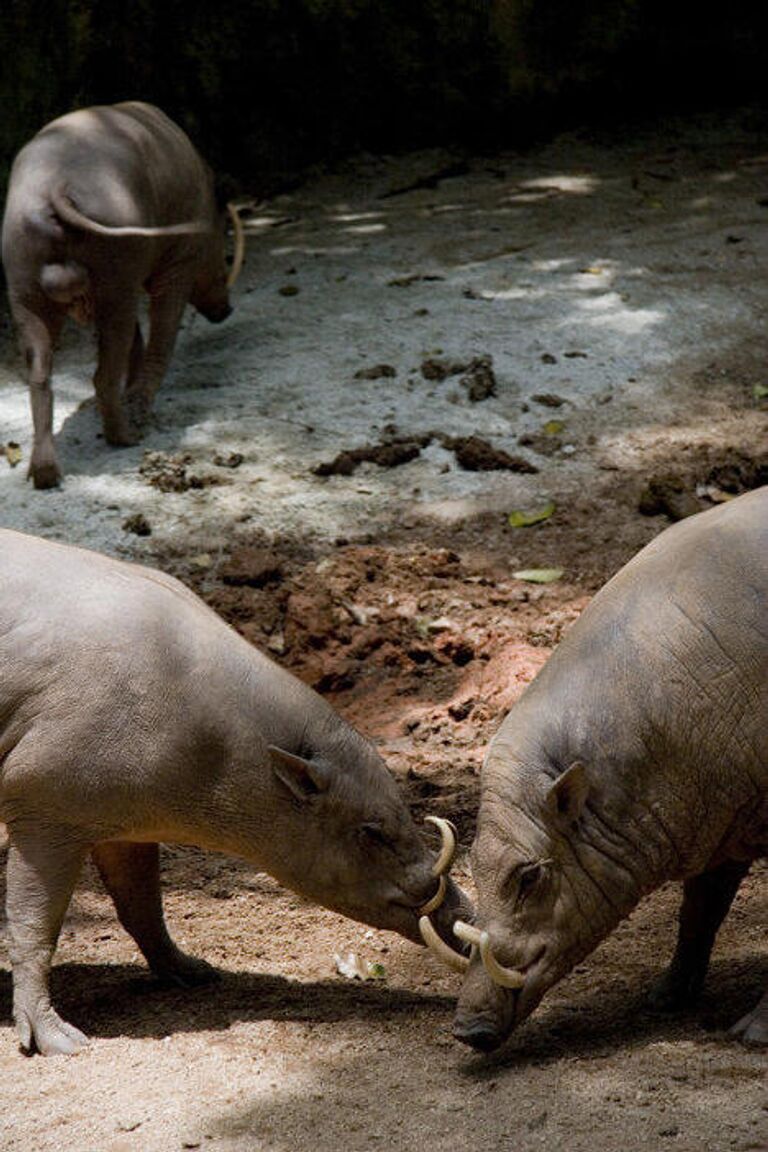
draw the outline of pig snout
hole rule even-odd
[[[213,304],[208,303],[199,305],[198,310],[209,322],[218,324],[224,321],[231,315],[233,310],[227,298],[227,300]]]
[[[517,993],[497,985],[489,979],[478,957],[470,966],[461,989],[453,1024],[453,1034],[456,1039],[481,1052],[491,1052],[502,1044],[513,1027],[514,1022]]]

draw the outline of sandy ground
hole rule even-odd
[[[58,493],[35,493],[23,480],[31,443],[27,403],[8,326],[0,336],[0,442],[20,444],[22,465],[0,464],[1,524],[145,560],[179,573],[243,633],[320,690],[378,743],[417,811],[450,814],[470,844],[483,749],[501,717],[601,582],[676,516],[767,480],[768,133],[747,114],[725,120],[665,124],[630,137],[569,136],[536,151],[468,160],[440,153],[360,160],[250,211],[248,259],[232,319],[216,329],[189,317],[151,430],[141,448],[113,451],[103,445],[90,396],[91,342],[82,332],[67,332],[56,365],[58,441],[67,481]],[[222,983],[194,994],[161,988],[146,974],[92,874],[86,875],[72,905],[57,956],[53,989],[64,1014],[94,1038],[76,1059],[21,1059],[9,1022],[0,1029],[0,1145],[11,1152],[67,1148],[93,1152],[296,1149],[618,1149],[768,1149],[766,1056],[729,1041],[726,1028],[756,1000],[767,977],[765,868],[756,868],[722,930],[705,996],[695,1013],[672,1020],[649,1014],[643,996],[671,950],[678,892],[659,891],[543,1003],[536,1015],[495,1058],[474,1057],[449,1038],[457,979],[411,945],[313,908],[240,863],[172,847],[165,856],[168,919],[179,942],[222,967]],[[333,953],[348,949],[385,963],[386,983],[358,985],[334,973]],[[561,580],[541,587],[513,578],[521,567],[563,568]],[[511,528],[507,514],[551,504],[554,513],[535,527]],[[485,472],[462,468],[469,436],[474,458],[508,465]],[[0,983],[6,1022],[11,988],[6,965]],[[124,527],[141,515],[147,536]]]

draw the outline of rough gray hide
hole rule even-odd
[[[181,954],[167,934],[162,915],[158,870],[158,841],[173,841],[242,856],[301,894],[355,919],[399,932],[419,943],[418,909],[435,894],[434,855],[420,836],[390,774],[373,746],[338,717],[321,697],[249,645],[178,581],[162,573],[9,531],[0,531],[0,818],[9,826],[8,929],[14,986],[14,1014],[23,1047],[49,1053],[76,1051],[86,1038],[57,1015],[49,1002],[48,971],[62,921],[85,856],[91,853],[120,918],[157,974],[190,985],[211,975],[208,965]],[[446,901],[435,916],[439,932],[448,937],[454,918],[473,916],[465,896],[449,881]]]
[[[677,950],[653,997],[660,1006],[675,1007],[693,999],[702,986],[716,933],[752,861],[768,853],[768,487],[668,528],[600,591],[507,717],[490,748],[482,773],[481,802],[472,860],[478,891],[477,928],[488,932],[493,955],[522,986],[516,989],[493,982],[477,956],[468,968],[453,1028],[458,1038],[479,1049],[493,1049],[532,1012],[546,991],[588,954],[647,893],[673,877],[685,882]],[[749,1043],[768,1043],[768,994],[734,1029]]]
[[[2,253],[11,307],[28,376],[34,429],[30,474],[37,488],[55,487],[61,476],[53,443],[51,377],[54,346],[67,315],[82,323],[96,324],[99,357],[93,383],[107,441],[114,445],[134,444],[168,366],[184,307],[189,302],[211,321],[222,321],[229,313],[223,225],[215,206],[211,173],[182,130],[152,105],[133,102],[78,110],[47,125],[18,153],[11,172],[2,233]],[[143,290],[149,294],[149,336],[146,349],[136,315]]]

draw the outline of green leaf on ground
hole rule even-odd
[[[560,568],[534,568],[515,571],[512,575],[516,579],[528,582],[540,584],[546,584],[554,582],[560,579],[564,575],[564,570]]]
[[[555,510],[555,503],[549,500],[546,504],[529,512],[521,510],[514,510],[508,514],[508,522],[511,527],[528,527],[542,522],[550,518],[553,514]]]

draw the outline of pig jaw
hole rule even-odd
[[[491,1052],[500,1046],[517,1023],[516,1016],[518,993],[495,985],[486,974],[480,962],[476,960],[469,968],[462,987],[453,1023],[453,1034],[456,1039],[481,1052]]]

